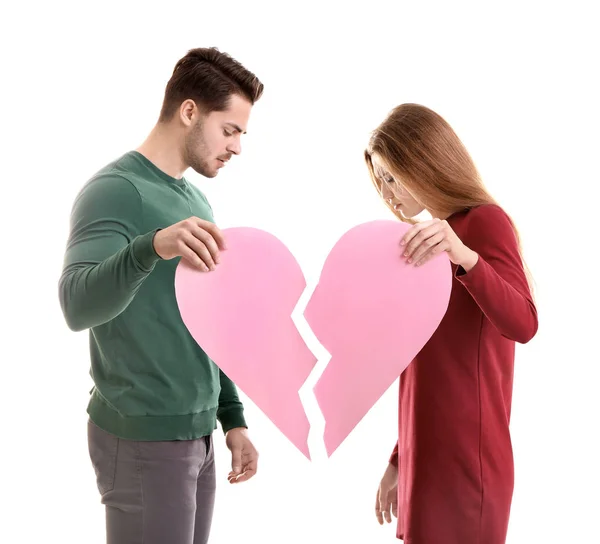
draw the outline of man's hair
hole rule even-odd
[[[163,122],[171,119],[184,100],[191,99],[206,113],[226,110],[231,94],[237,94],[247,99],[253,105],[262,95],[264,87],[257,77],[239,62],[226,53],[219,51],[216,47],[192,49],[182,58],[176,64],[171,77],[166,86],[164,99],[158,122]]]

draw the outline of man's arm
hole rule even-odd
[[[59,299],[64,316],[70,329],[76,331],[87,329],[108,322],[126,309],[160,258],[156,253],[153,246],[154,231],[141,233],[139,227],[142,216],[142,201],[137,189],[126,179],[117,175],[106,175],[92,181],[79,194],[73,206],[62,274],[59,281]]]
[[[242,403],[239,399],[237,389],[234,383],[219,369],[221,390],[219,398],[219,405],[217,411],[217,417],[225,434],[231,429],[240,427],[247,428],[247,424],[244,417],[244,411]]]

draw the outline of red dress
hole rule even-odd
[[[538,326],[537,311],[531,296],[518,251],[517,241],[507,215],[497,205],[484,205],[452,215],[447,221],[466,246],[479,254],[479,261],[468,273],[453,265],[454,277],[448,311],[434,335],[400,377],[399,440],[390,459],[399,469],[397,537],[407,544],[505,544],[514,482],[513,458],[509,426],[511,407],[515,342],[526,343],[536,335]]]

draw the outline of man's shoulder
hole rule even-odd
[[[115,196],[122,193],[133,194],[139,192],[134,181],[135,173],[129,165],[129,153],[125,153],[100,168],[88,178],[79,191],[79,197],[89,192],[106,194]]]
[[[73,212],[87,215],[106,214],[113,210],[129,209],[131,214],[142,206],[142,199],[140,191],[130,175],[118,167],[116,161],[102,168],[95,173],[83,184],[74,198],[73,207]]]

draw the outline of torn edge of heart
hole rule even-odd
[[[291,314],[292,319],[299,333],[307,346],[317,359],[315,366],[303,384],[298,391],[299,397],[310,425],[308,444],[312,463],[322,463],[328,461],[324,440],[325,419],[319,407],[314,391],[314,387],[331,359],[331,355],[323,346],[315,335],[303,314],[320,280],[320,273],[312,282],[308,282]]]

